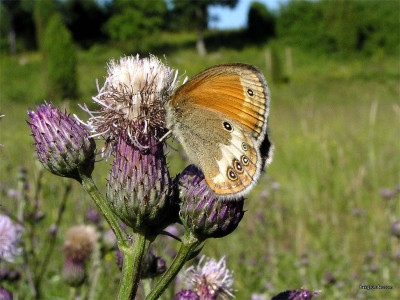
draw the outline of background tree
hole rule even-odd
[[[207,53],[205,44],[204,39],[204,32],[207,28],[209,19],[208,8],[210,6],[220,5],[221,6],[227,6],[231,8],[235,7],[238,1],[239,0],[204,0],[200,1],[194,0],[172,0],[172,10],[173,20],[179,24],[181,28],[188,29],[193,29],[197,30],[197,36],[196,47],[199,54],[203,56]]]
[[[47,59],[46,63],[48,80],[49,98],[54,99],[75,98],[77,95],[77,78],[76,63],[75,46],[73,43],[71,35],[63,23],[61,16],[58,14],[54,14],[50,19],[45,31],[44,38],[44,50],[46,54],[45,56]]]
[[[102,42],[107,38],[103,30],[102,31],[104,25],[110,16],[109,8],[106,3],[99,6],[99,2],[94,0],[69,0],[65,2],[64,11],[66,26],[70,31],[75,42],[86,48],[97,42]]]
[[[277,20],[277,36],[283,40],[290,43],[303,48],[313,49],[328,53],[339,52],[343,54],[348,55],[359,51],[371,54],[378,49],[382,49],[388,52],[394,53],[399,50],[400,31],[393,28],[399,28],[400,1],[345,1],[347,0],[333,1],[323,0],[315,2],[307,1],[290,1],[281,6]]]
[[[33,9],[33,2],[26,0],[2,0],[0,3],[0,31],[1,35],[0,39],[2,40],[1,45],[8,45],[8,52],[13,55],[17,52],[18,48],[25,49],[32,49],[35,45],[35,39],[33,19],[32,13]]]
[[[53,0],[41,0],[39,1],[35,1],[34,8],[34,18],[36,30],[36,39],[39,50],[43,50],[43,38],[46,27],[51,17],[56,11],[55,6]]]
[[[265,5],[259,2],[252,2],[249,9],[248,15],[247,36],[251,38],[253,42],[254,41],[258,42],[265,41],[269,38],[275,36],[275,16],[269,11]]]
[[[111,10],[112,15],[105,25],[105,29],[112,40],[122,42],[126,45],[130,45],[138,50],[143,50],[154,40],[162,27],[163,27],[165,18],[167,11],[167,6],[165,0],[141,1],[137,1],[115,0],[112,5]]]

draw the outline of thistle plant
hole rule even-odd
[[[166,143],[163,137],[167,132],[165,117],[165,106],[178,86],[180,79],[177,72],[154,57],[142,58],[138,56],[122,57],[119,61],[111,61],[108,66],[108,74],[102,87],[98,87],[98,95],[92,98],[99,109],[91,110],[85,105],[80,107],[89,114],[88,120],[82,121],[75,115],[73,119],[49,102],[37,107],[37,112],[30,110],[28,114],[31,120],[28,124],[32,131],[39,159],[46,168],[56,175],[76,179],[93,199],[114,233],[120,253],[119,262],[122,262],[122,272],[117,299],[134,299],[141,278],[163,274],[145,299],[158,299],[185,264],[189,260],[200,252],[205,241],[210,238],[221,238],[235,230],[244,215],[243,208],[244,199],[223,202],[209,190],[201,171],[191,165],[173,180],[170,176],[165,154]],[[180,250],[166,271],[165,262],[148,252],[150,245],[165,228],[173,223],[182,223],[185,229],[182,239],[177,238],[181,244]],[[108,178],[105,198],[99,191],[91,176],[95,166],[95,147],[94,138],[104,141],[99,152],[104,159],[112,159],[112,166]],[[218,293],[228,295],[232,292],[231,287],[219,286]],[[122,222],[129,228],[123,229]],[[219,267],[226,264],[220,261]],[[145,264],[151,260],[151,266]]]

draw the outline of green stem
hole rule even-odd
[[[159,298],[179,272],[190,257],[193,252],[201,243],[196,237],[189,233],[183,237],[181,246],[178,253],[174,259],[171,265],[168,269],[163,275],[151,292],[144,300],[155,300]]]
[[[134,233],[133,240],[133,245],[129,247],[121,247],[119,248],[123,256],[123,262],[122,275],[120,283],[119,292],[117,299],[120,300],[127,300],[134,299],[138,288],[142,266],[143,259],[150,245],[151,240],[147,238],[144,234],[140,233]]]
[[[103,198],[100,192],[94,182],[92,178],[85,175],[81,173],[80,175],[82,180],[82,186],[88,193],[102,212],[106,220],[110,226],[114,233],[118,241],[118,245],[122,247],[122,246],[129,247],[129,243],[128,238],[125,232],[122,228],[119,222],[118,218],[113,212],[110,207],[108,202]]]

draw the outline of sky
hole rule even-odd
[[[210,16],[217,16],[219,20],[215,21],[210,21],[209,26],[211,28],[226,29],[230,29],[244,27],[247,25],[247,16],[250,5],[254,0],[239,0],[239,1],[235,8],[231,9],[226,7],[216,6],[209,8],[209,12]],[[269,10],[274,10],[279,8],[279,4],[288,1],[286,0],[256,0],[266,5]]]

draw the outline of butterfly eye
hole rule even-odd
[[[239,161],[235,159],[234,161],[233,159],[233,164],[234,168],[239,174],[243,173],[243,168]]]
[[[254,94],[253,90],[249,89],[248,88],[247,92],[249,96],[253,96]]]
[[[230,132],[232,131],[232,127],[230,123],[225,121],[224,123],[223,121],[223,125],[226,130]]]
[[[248,145],[247,144],[243,142],[242,145],[242,149],[245,151],[249,150],[248,149]]]
[[[241,155],[241,161],[243,164],[243,165],[247,166],[249,164],[249,160],[247,156],[243,155],[242,157]]]
[[[237,180],[237,178],[238,178],[236,173],[232,168],[228,168],[227,173],[228,178],[233,181]]]

